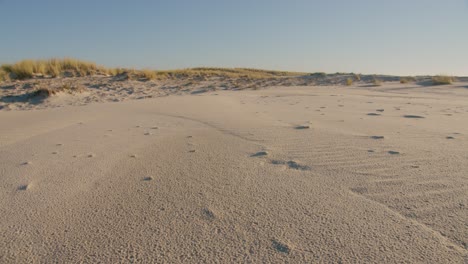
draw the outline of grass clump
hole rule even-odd
[[[324,72],[316,72],[309,75],[312,75],[310,76],[319,77],[325,77],[328,75]]]
[[[381,80],[377,78],[373,78],[372,83],[374,86],[381,86],[382,85],[382,81]]]
[[[417,79],[411,76],[406,76],[408,77],[401,77],[400,79],[400,83],[404,84],[412,82],[415,82],[416,80]]]
[[[440,75],[432,77],[432,83],[435,85],[445,85],[452,84],[454,82],[454,78],[450,76],[443,75]]]
[[[353,84],[354,80],[352,78],[348,78],[346,81],[346,85],[349,86],[351,86]]]
[[[156,71],[148,69],[144,69],[140,71],[139,70],[138,77],[140,78],[148,80],[155,80],[157,78],[157,74]]]
[[[89,62],[68,58],[59,59],[53,58],[52,59],[42,60],[23,60],[11,65],[2,65],[2,69],[8,73],[15,79],[27,79],[35,77],[44,76],[58,77],[67,73],[73,76],[84,76],[94,74],[105,71],[106,69],[97,65],[93,62]]]
[[[115,76],[125,73],[127,70],[123,68],[109,68],[111,69],[107,69],[103,72],[108,75]]]
[[[58,86],[51,86],[50,83],[44,85],[33,91],[31,95],[33,96],[44,97],[49,97],[63,92],[71,94],[84,92],[86,89],[86,87],[69,82],[65,83],[63,83]]]
[[[356,81],[361,81],[361,74],[357,74],[353,73],[353,76]]]
[[[10,80],[9,73],[2,68],[0,68],[0,83],[3,82],[8,81]]]

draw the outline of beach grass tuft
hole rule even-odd
[[[454,82],[454,78],[452,76],[442,75],[439,75],[432,77],[432,83],[435,85],[445,85],[452,84]]]

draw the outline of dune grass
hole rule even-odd
[[[2,68],[0,68],[0,83],[5,81],[9,81],[10,80],[9,75],[9,73]]]
[[[323,78],[327,76],[327,73],[323,72],[314,72],[316,73],[311,73],[310,76],[319,77]]]
[[[223,77],[238,78],[242,77],[252,79],[274,78],[278,77],[295,76],[303,75],[304,73],[281,71],[274,71],[254,69],[244,68],[211,68],[208,67],[204,68],[194,68],[177,70],[159,71],[156,72],[158,78],[169,78],[192,77]]]
[[[361,74],[357,74],[353,73],[353,76],[356,81],[361,81]]]
[[[435,85],[445,85],[452,84],[454,82],[454,78],[450,76],[442,75],[439,75],[432,77],[432,83]]]
[[[85,91],[86,87],[84,86],[75,84],[71,82],[66,82],[54,87],[49,84],[46,84],[33,91],[31,95],[34,96],[47,97],[58,94],[59,93],[63,93],[63,92],[72,94],[73,93],[80,93]]]
[[[405,77],[401,77],[400,79],[400,83],[404,84],[407,83],[415,82],[416,80],[416,78],[411,76],[407,76]]]
[[[62,76],[66,73],[76,76],[84,76],[99,73],[105,73],[108,71],[103,67],[99,66],[92,62],[83,61],[70,58],[59,59],[53,58],[52,59],[42,60],[23,60],[13,64],[5,64],[1,66],[2,70],[10,75],[13,79],[27,79],[32,78],[35,76],[44,76],[57,77]]]
[[[43,60],[24,60],[11,64],[3,64],[1,67],[0,80],[8,80],[8,77],[21,80],[39,77],[70,77],[75,76],[79,77],[97,74],[102,74],[114,76],[126,73],[128,79],[137,80],[157,80],[181,78],[199,78],[218,77],[241,78],[257,79],[266,78],[271,78],[303,75],[304,73],[281,71],[274,71],[244,68],[223,68],[205,67],[174,70],[158,70],[144,69],[140,70],[120,68],[107,68],[100,66],[93,62],[83,61],[71,58],[67,58],[59,59],[54,58]]]
[[[381,86],[382,85],[382,81],[379,79],[375,77],[374,78],[372,81],[372,84],[375,86]]]
[[[353,84],[354,80],[352,78],[348,78],[346,81],[346,85],[349,86],[351,86]]]

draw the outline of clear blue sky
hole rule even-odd
[[[468,75],[468,0],[261,0],[133,0],[79,0],[0,0],[0,62],[12,62],[27,58],[72,57],[94,61],[101,65],[143,68],[169,69],[199,66],[246,67],[314,72],[315,71],[402,74],[445,74]]]

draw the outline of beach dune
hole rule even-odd
[[[428,89],[393,82],[378,87],[310,86],[271,87],[267,89],[235,91],[213,91],[111,103],[91,103],[80,106],[68,105],[69,96],[57,96],[46,104],[62,106],[35,110],[42,104],[30,105],[29,111],[0,111],[0,263],[82,262],[205,263],[318,263],[322,262],[347,263],[462,263],[467,260],[468,157],[466,153],[468,146],[468,90],[458,84]]]

